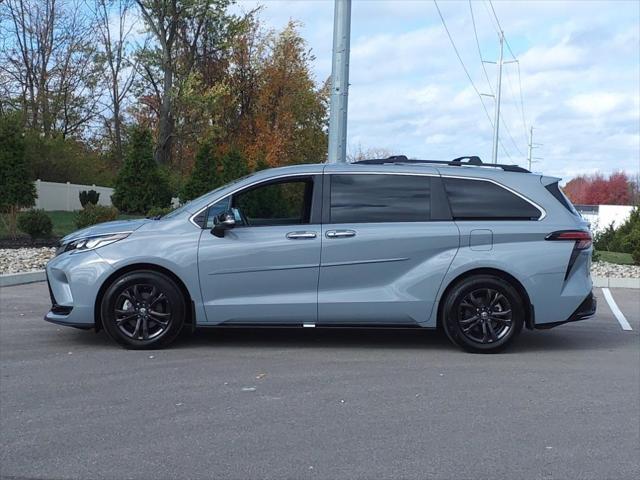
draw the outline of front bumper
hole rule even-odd
[[[568,323],[587,319],[595,315],[597,307],[597,300],[592,291],[589,294],[579,306],[572,314],[570,317],[563,321],[547,323],[535,325],[535,329],[548,329]]]
[[[52,305],[50,311],[43,317],[47,321],[62,325],[83,328],[92,328],[95,324],[95,304],[98,292],[105,279],[113,272],[112,267],[95,252],[91,251],[78,254],[66,253],[53,258],[46,266],[46,276]]]

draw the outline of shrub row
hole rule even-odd
[[[594,246],[596,250],[628,253],[632,255],[635,264],[640,264],[640,208],[636,207],[631,213],[629,217],[619,228],[615,229],[612,222],[606,229],[601,232],[596,234],[594,238]]]

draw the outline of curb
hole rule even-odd
[[[640,278],[629,278],[607,277],[592,277],[594,287],[603,288],[619,288],[636,289],[640,289]]]
[[[40,271],[27,272],[23,273],[7,274],[0,274],[0,287],[12,286],[32,283],[44,281],[46,280],[45,270],[38,270]]]

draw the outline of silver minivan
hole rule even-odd
[[[160,218],[110,222],[89,227],[66,236],[46,269],[53,307],[44,319],[59,324],[106,331],[116,342],[128,348],[159,348],[170,344],[184,327],[255,326],[325,327],[352,326],[442,328],[453,343],[471,352],[496,352],[511,343],[523,328],[544,329],[593,316],[596,306],[590,275],[591,236],[587,225],[560,190],[557,179],[535,174],[516,166],[484,164],[476,156],[447,161],[416,161],[402,156],[346,164],[297,165],[260,171],[213,191]]]

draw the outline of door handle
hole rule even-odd
[[[298,231],[294,232],[291,232],[287,233],[286,238],[289,239],[294,240],[313,239],[317,236],[316,232],[304,231]]]
[[[356,234],[356,232],[352,230],[330,230],[325,233],[327,238],[339,238],[354,237]]]

